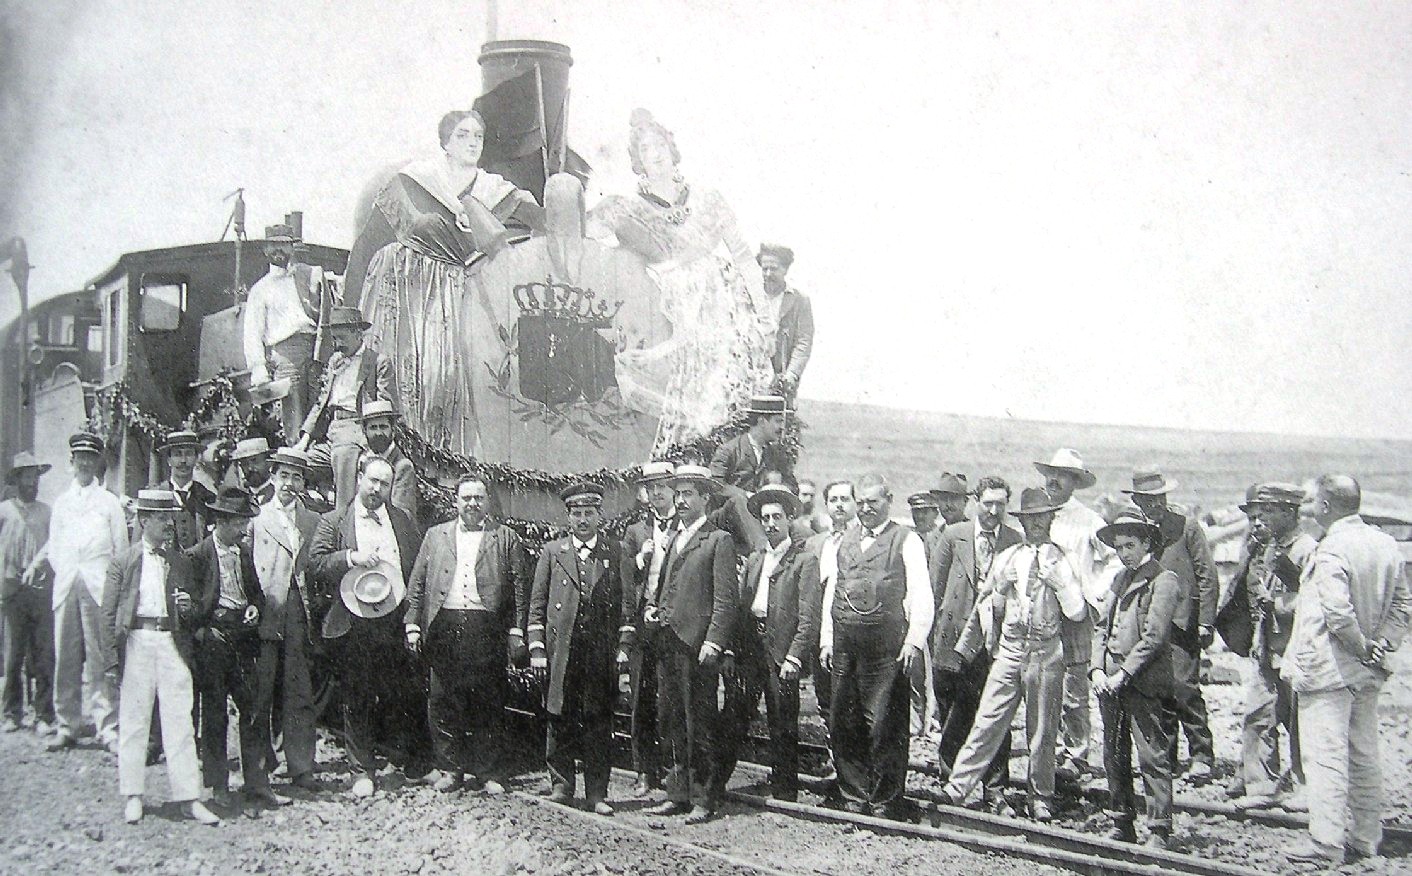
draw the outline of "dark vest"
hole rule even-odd
[[[910,530],[890,522],[865,552],[861,548],[862,534],[866,531],[861,526],[851,528],[844,536],[838,548],[838,567],[834,599],[831,611],[834,624],[879,626],[904,635],[907,625],[904,608],[906,588],[906,576],[903,561],[903,543]]]

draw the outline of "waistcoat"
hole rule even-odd
[[[860,526],[851,528],[844,536],[838,548],[838,568],[832,614],[835,624],[886,624],[906,627],[904,604],[906,589],[906,577],[902,554],[905,537],[908,533],[903,527],[889,523],[865,552],[860,546],[865,529]]]

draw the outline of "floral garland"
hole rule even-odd
[[[144,435],[156,444],[164,440],[167,434],[178,429],[194,429],[213,418],[223,408],[227,409],[224,421],[218,430],[224,439],[237,440],[245,435],[248,423],[240,418],[237,412],[237,398],[234,385],[228,372],[224,371],[211,380],[212,389],[178,427],[167,425],[145,410],[134,398],[126,381],[121,381],[99,390],[96,395],[97,403],[87,427],[111,444],[121,428],[133,429]]]

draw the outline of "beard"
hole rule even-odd
[[[32,485],[25,484],[17,486],[17,495],[23,502],[28,503],[34,502],[37,498],[38,492],[38,484]]]
[[[370,436],[367,438],[369,449],[378,454],[383,455],[392,445],[392,438],[389,436]]]

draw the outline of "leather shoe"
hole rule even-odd
[[[550,802],[567,805],[572,801],[572,794],[566,786],[560,785],[555,785],[548,796]]]
[[[1237,810],[1244,811],[1272,808],[1276,806],[1277,800],[1274,794],[1246,794],[1231,801],[1231,805]]]
[[[138,796],[133,796],[128,798],[124,808],[124,819],[127,824],[137,824],[142,818],[144,813],[142,797]]]
[[[1288,863],[1303,864],[1314,864],[1322,866],[1341,866],[1344,861],[1344,852],[1342,848],[1335,850],[1327,850],[1315,845],[1312,841],[1308,841],[1302,845],[1285,852],[1284,858]]]
[[[1115,824],[1106,835],[1107,839],[1118,842],[1132,843],[1136,843],[1137,840],[1135,828],[1132,822],[1122,821]]]
[[[46,743],[45,750],[49,752],[54,752],[74,747],[76,745],[76,741],[74,737],[66,732],[61,731],[53,739]]]
[[[1356,847],[1352,845],[1345,845],[1345,862],[1351,862],[1379,857],[1377,852],[1370,851]]]
[[[669,800],[647,808],[643,810],[643,813],[650,816],[671,816],[681,814],[689,811],[686,805],[673,801]]]
[[[706,822],[712,818],[715,813],[711,810],[699,805],[693,805],[687,814],[684,823],[690,825],[701,824]]]
[[[1030,813],[1030,817],[1037,822],[1046,823],[1053,820],[1053,814],[1051,806],[1048,801],[1041,799],[1032,799],[1029,805]]]
[[[591,808],[594,813],[601,816],[613,816],[615,809],[605,801],[599,800],[591,804]]]
[[[198,800],[193,800],[188,803],[186,809],[186,814],[192,819],[204,825],[212,826],[220,824],[221,819],[207,808],[205,805]]]
[[[359,776],[352,785],[351,790],[351,794],[356,798],[364,799],[369,798],[375,793],[375,786],[372,778],[365,774]]]
[[[291,798],[278,794],[268,787],[258,787],[245,789],[245,795],[248,800],[261,803],[273,807],[280,807],[293,804]]]
[[[289,778],[289,784],[293,787],[310,792],[317,792],[323,789],[312,772],[305,772]]]

